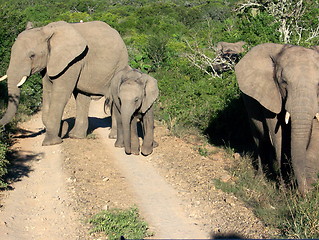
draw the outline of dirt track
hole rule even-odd
[[[261,238],[270,237],[272,233],[260,222],[245,205],[233,196],[225,194],[213,186],[212,178],[220,178],[226,181],[232,180],[223,168],[233,159],[226,159],[223,153],[217,150],[215,155],[209,158],[200,156],[196,150],[196,140],[189,143],[172,136],[163,126],[157,125],[155,132],[155,138],[160,144],[149,157],[125,155],[123,149],[113,148],[114,140],[107,139],[109,124],[109,120],[103,112],[103,100],[91,103],[90,120],[90,129],[94,132],[86,139],[65,139],[61,145],[42,148],[43,130],[40,113],[21,125],[22,133],[16,137],[17,141],[13,148],[17,167],[12,182],[13,190],[4,192],[0,217],[0,225],[1,239],[103,239],[101,235],[88,235],[89,227],[85,220],[102,209],[115,207],[124,208],[137,205],[142,215],[150,225],[151,231],[156,234],[151,238],[215,238],[228,237]],[[64,117],[72,125],[74,113],[74,101],[72,100],[67,107]]]

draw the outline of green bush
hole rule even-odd
[[[148,232],[148,227],[146,223],[140,219],[139,213],[137,208],[134,207],[126,210],[116,209],[111,209],[97,214],[91,219],[88,221],[94,226],[90,233],[97,232],[104,232],[107,236],[109,240],[113,240],[118,239],[122,236],[127,239],[142,239],[151,236],[152,234]]]

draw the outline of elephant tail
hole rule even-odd
[[[110,109],[110,112],[112,107],[112,102],[113,102],[111,98],[112,97],[108,97],[105,99],[104,106],[104,113],[107,114],[108,114],[108,111],[106,110]]]

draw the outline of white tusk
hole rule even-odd
[[[319,113],[316,113],[315,117],[316,117],[319,122]]]
[[[288,124],[290,118],[290,114],[287,110],[285,117],[285,123]]]
[[[4,75],[4,76],[0,78],[0,81],[6,80],[8,76],[6,75]]]
[[[27,79],[27,76],[24,76],[21,80],[17,85],[17,87],[19,87],[23,85]]]

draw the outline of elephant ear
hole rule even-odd
[[[142,74],[142,77],[141,77],[145,83],[145,88],[144,93],[145,95],[143,101],[142,100],[141,112],[144,113],[150,108],[157,98],[159,94],[159,92],[156,79],[146,74]]]
[[[282,107],[282,100],[279,88],[277,83],[275,79],[275,62],[276,57],[283,49],[284,45],[278,44],[268,43],[258,45],[250,50],[238,63],[235,67],[235,71],[240,90],[245,94],[255,99],[263,106],[267,109],[277,114],[281,111]]]
[[[47,71],[48,75],[52,77],[56,76],[64,71],[74,59],[80,55],[86,50],[87,46],[87,41],[81,36],[79,32],[75,29],[68,23],[61,21],[59,22],[51,23],[44,27],[43,30],[48,37],[49,45],[49,52],[50,50],[47,66]]]

